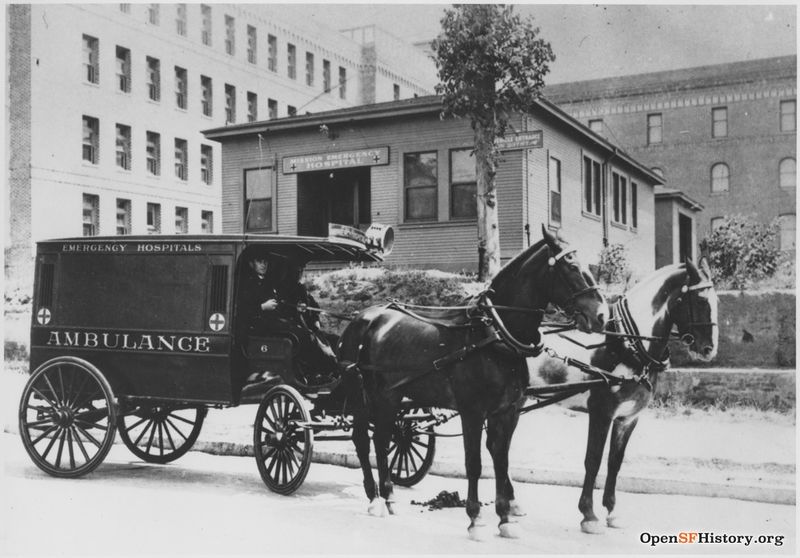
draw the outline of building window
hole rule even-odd
[[[82,219],[83,223],[83,236],[95,236],[99,234],[99,195],[83,194],[83,215]]]
[[[99,84],[99,43],[98,39],[87,35],[83,35],[83,57],[84,73],[86,81],[96,84]]]
[[[779,248],[783,251],[794,251],[796,244],[796,214],[784,214],[778,216],[779,232]]]
[[[82,160],[94,164],[98,164],[99,158],[99,119],[83,115],[82,119],[83,125]]]
[[[450,203],[451,219],[473,219],[477,217],[476,191],[476,177],[475,160],[471,149],[450,150]]]
[[[393,84],[393,100],[398,101],[396,100],[400,100],[400,86],[397,84]]]
[[[712,138],[719,138],[728,136],[727,108],[725,107],[718,107],[712,109]]]
[[[779,183],[781,188],[796,188],[796,160],[793,158],[785,158],[779,162]]]
[[[127,199],[116,199],[116,235],[127,235],[131,234],[131,201]]]
[[[229,84],[225,84],[225,102],[226,124],[231,123],[235,123],[236,119],[236,91],[235,87]]]
[[[599,135],[603,134],[603,119],[592,119],[588,121],[588,126],[591,131]]]
[[[184,207],[175,207],[175,234],[188,234],[188,209]]]
[[[247,92],[247,97],[248,117],[247,115],[248,122],[255,122],[257,119],[257,94],[252,92]]]
[[[187,108],[188,94],[187,88],[188,86],[187,70],[186,69],[175,66],[175,81],[176,103],[177,107],[184,110]]]
[[[247,28],[247,59],[249,63],[256,64],[257,62],[257,32],[255,27],[248,25]]]
[[[662,116],[659,112],[658,114],[651,114],[647,116],[647,139],[648,145],[658,144],[662,143]]]
[[[404,155],[404,166],[405,220],[435,220],[437,216],[438,162],[437,152],[424,152],[422,153],[408,153]]]
[[[201,7],[201,15],[202,19],[201,30],[201,40],[204,45],[211,46],[212,44],[212,31],[211,10],[210,6],[203,4]]]
[[[277,38],[272,35],[268,35],[268,70],[273,72],[277,72]]]
[[[638,228],[638,184],[634,182],[631,182],[631,191],[630,195],[631,209],[631,227],[635,229]]]
[[[231,16],[225,15],[225,27],[226,31],[225,38],[225,50],[228,55],[235,55],[235,19]]]
[[[346,99],[346,83],[347,81],[346,68],[342,67],[339,67],[339,95],[341,99]]]
[[[615,172],[612,172],[612,179],[613,221],[620,224],[627,224],[627,179]]]
[[[287,115],[291,117],[293,117],[297,115],[297,108],[291,105],[287,105]]]
[[[278,102],[273,99],[268,99],[268,119],[274,119],[278,117]]]
[[[212,184],[213,178],[213,151],[211,146],[207,145],[201,145],[201,179],[204,184]]]
[[[273,228],[272,202],[274,195],[274,173],[272,168],[245,169],[245,194],[246,198],[245,213],[245,232],[258,231],[271,232]]]
[[[155,3],[148,4],[148,23],[155,25],[159,25],[160,8],[159,4]]]
[[[561,160],[550,156],[549,163],[549,170],[548,175],[550,199],[550,223],[561,225],[561,188],[562,184],[561,167]]]
[[[130,14],[130,3],[120,3],[119,6],[120,12],[128,14]]]
[[[296,79],[296,46],[290,43],[287,46],[287,74],[290,79]]]
[[[201,211],[201,232],[205,234],[213,234],[213,211],[205,211]]]
[[[202,97],[201,102],[203,115],[210,117],[212,116],[212,78],[205,76],[201,76],[201,93]]]
[[[147,234],[157,234],[161,232],[161,208],[160,204],[154,203],[147,203]]]
[[[147,172],[152,175],[160,175],[160,134],[148,131],[146,134],[146,156]]]
[[[664,177],[664,172],[662,168],[658,167],[652,167],[651,169],[653,173],[663,179]]]
[[[131,54],[129,49],[117,45],[116,50],[116,71],[118,82],[118,87],[119,91],[129,93],[131,85],[130,83],[131,67],[130,63],[131,59]]]
[[[715,217],[710,219],[711,231],[713,232],[720,228],[725,224],[726,218],[722,217]]]
[[[175,176],[179,179],[184,181],[188,180],[188,145],[186,140],[178,138],[175,138]]]
[[[314,63],[314,54],[306,51],[306,83],[309,87],[314,85],[314,70],[315,72]]]
[[[783,132],[792,132],[796,131],[796,101],[794,100],[780,101],[780,130]]]
[[[583,160],[583,181],[584,187],[583,200],[584,210],[588,213],[601,216],[602,212],[601,193],[601,187],[602,179],[600,163],[584,155]]]
[[[150,100],[156,101],[160,101],[160,62],[157,58],[148,57],[146,58],[147,70],[147,80],[148,96]]]
[[[185,3],[181,3],[176,5],[176,33],[181,36],[186,36],[187,32],[187,12]]]
[[[331,89],[331,65],[329,60],[323,59],[323,88],[325,93],[330,93]]]
[[[127,170],[131,170],[131,128],[132,127],[120,124],[116,124],[116,163],[117,167]]]
[[[712,166],[711,171],[711,193],[720,192],[727,192],[729,189],[729,177],[730,179],[729,167],[723,163],[719,163]]]

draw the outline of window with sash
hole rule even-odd
[[[331,64],[329,60],[323,59],[323,89],[325,93],[330,93],[331,89]]]
[[[236,122],[236,91],[235,87],[229,84],[225,84],[225,104],[226,124]]]
[[[277,72],[277,63],[278,55],[277,38],[272,35],[268,35],[268,70],[273,72]]]
[[[131,53],[129,49],[117,45],[116,50],[116,64],[117,86],[118,90],[127,93],[129,93],[131,89]]]
[[[208,46],[212,46],[212,20],[211,7],[202,3],[201,8],[201,40],[204,45]]]
[[[599,162],[587,156],[583,156],[583,208],[585,212],[600,217],[602,214],[601,190],[602,178],[601,166]]]
[[[202,182],[209,185],[212,184],[213,178],[213,151],[211,146],[207,145],[201,145],[201,166],[200,164],[201,178]]]
[[[785,132],[792,132],[796,131],[796,100],[786,100],[780,102],[780,131]]]
[[[202,114],[205,116],[211,117],[213,108],[212,101],[213,100],[212,93],[212,78],[205,76],[201,76],[201,96]]]
[[[346,68],[342,67],[339,67],[339,95],[341,99],[346,99],[347,94],[347,90],[346,86],[347,78]]]
[[[438,214],[437,210],[438,200],[438,152],[405,153],[403,164],[404,174],[405,220],[410,221],[436,220]]]
[[[248,169],[244,171],[245,179],[245,232],[273,232],[273,226],[274,173],[272,168]]]
[[[175,234],[188,234],[188,208],[182,207],[175,207]]]
[[[84,68],[84,74],[86,81],[96,84],[99,84],[99,42],[97,38],[87,35],[83,35],[83,54],[84,60],[83,64]]]
[[[256,64],[257,62],[257,32],[255,27],[248,25],[247,28],[247,59],[249,63]]]
[[[146,79],[148,94],[148,98],[153,101],[160,101],[160,62],[158,59],[148,56],[146,59]]]
[[[451,219],[473,219],[477,217],[476,189],[477,189],[475,159],[472,153],[472,149],[456,149],[450,151],[450,205]]]
[[[659,112],[658,114],[651,114],[647,116],[647,141],[648,145],[658,144],[662,143],[662,131],[663,125],[662,116]]]
[[[187,36],[187,9],[185,3],[180,3],[176,5],[176,33],[181,36]]]
[[[730,173],[728,165],[724,163],[717,163],[711,167],[711,193],[720,193],[729,191],[730,183]]]
[[[187,110],[188,90],[188,83],[187,70],[181,67],[175,66],[175,83],[176,105],[179,109]]]
[[[225,18],[225,28],[226,32],[225,37],[225,50],[227,54],[233,56],[235,53],[235,20],[232,16],[226,15]]]
[[[116,199],[116,235],[127,235],[131,234],[131,201],[128,199]]]
[[[205,234],[212,234],[214,231],[214,218],[213,211],[209,211],[203,210],[201,213],[201,232]]]
[[[314,75],[315,71],[314,62],[314,54],[306,51],[306,83],[309,87],[314,85]]]
[[[82,226],[83,236],[97,236],[99,233],[99,196],[90,194],[83,194],[82,221]]]
[[[98,164],[99,160],[99,119],[85,115],[82,117],[83,129],[82,156],[82,160],[94,164]]]
[[[123,124],[116,124],[116,166],[127,171],[131,169],[131,127]]]
[[[554,157],[550,157],[549,162],[549,168],[548,175],[550,198],[550,223],[554,225],[560,225],[562,220],[561,203],[562,184],[561,165],[561,161]]]
[[[161,206],[157,203],[147,203],[147,234],[159,234],[161,231]]]
[[[175,156],[175,177],[183,181],[188,181],[188,145],[186,140],[178,138],[175,138],[174,150]]]
[[[160,134],[148,131],[146,134],[146,158],[147,172],[152,175],[156,176],[160,175]]]
[[[712,109],[712,138],[720,138],[728,136],[728,132],[727,107],[717,107]]]
[[[290,79],[296,79],[296,46],[290,43],[287,46],[287,74]]]

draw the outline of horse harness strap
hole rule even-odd
[[[611,314],[617,316],[612,323],[621,325],[623,331],[619,333],[623,340],[623,345],[627,350],[628,354],[635,360],[642,372],[639,376],[638,381],[643,384],[648,390],[652,391],[652,385],[649,379],[649,372],[661,372],[667,368],[669,361],[669,352],[667,348],[664,360],[658,360],[651,356],[645,347],[643,341],[646,337],[641,335],[628,307],[626,297],[623,297],[611,306]],[[659,338],[649,338],[654,340]]]

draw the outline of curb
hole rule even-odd
[[[796,505],[796,489],[777,486],[754,486],[655,478],[651,477],[620,477],[617,483],[617,489],[624,492],[650,494],[659,494],[725,498],[774,504]],[[513,480],[518,482],[575,487],[583,487],[583,473],[574,471],[539,469],[535,471],[529,468],[509,467],[509,473]],[[198,442],[194,445],[193,450],[216,455],[253,457],[253,445],[225,442]],[[314,449],[311,462],[339,466],[356,469],[361,468],[357,458],[354,454],[323,451]],[[465,478],[463,463],[447,460],[434,460],[428,474],[452,478]],[[602,488],[605,481],[605,475],[599,474],[594,488]],[[492,472],[488,471],[482,478],[494,478]],[[375,467],[374,456],[370,456],[372,466]]]

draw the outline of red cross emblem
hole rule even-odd
[[[224,315],[220,313],[216,313],[211,316],[209,320],[209,324],[210,328],[214,331],[218,331],[222,330],[225,326],[226,321]]]
[[[44,325],[48,324],[51,319],[51,313],[49,309],[42,307],[37,313],[37,320],[39,324]]]

